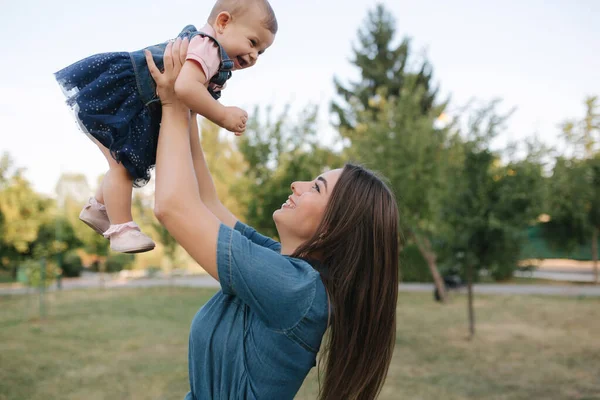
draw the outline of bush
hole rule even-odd
[[[152,278],[156,277],[161,270],[161,268],[156,266],[151,266],[146,269],[148,274],[148,277]]]
[[[105,272],[118,272],[124,269],[128,269],[131,265],[135,259],[135,255],[131,254],[117,253],[119,254],[112,254],[108,256],[105,262]]]
[[[512,279],[514,273],[517,268],[517,265],[513,263],[504,263],[498,264],[492,266],[490,270],[492,278],[496,281],[506,281]]]
[[[399,261],[400,275],[400,282],[433,282],[429,268],[426,261],[415,244],[411,244],[404,247],[401,252]]]
[[[41,284],[42,272],[41,265],[41,261],[30,260],[23,262],[20,266],[20,268],[24,269],[27,277],[27,285],[34,287],[39,287]],[[58,275],[58,269],[55,264],[51,263],[46,263],[45,273],[44,286],[47,287],[55,280]]]
[[[62,261],[62,275],[65,277],[79,277],[83,268],[82,260],[77,253],[73,252],[67,252]]]

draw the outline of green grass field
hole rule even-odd
[[[476,299],[477,337],[470,343],[467,338],[465,296],[453,296],[449,305],[441,306],[432,302],[430,293],[403,294],[399,298],[397,344],[389,375],[380,399],[528,399],[600,399],[600,299],[574,299],[525,296],[483,296]],[[107,290],[73,291],[47,294],[48,318],[43,321],[37,320],[38,300],[36,296],[0,296],[0,399],[183,399],[188,390],[187,367],[187,345],[189,324],[196,311],[211,295],[213,291],[187,288],[156,288]],[[312,372],[296,399],[316,399],[316,376]]]

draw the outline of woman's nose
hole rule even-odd
[[[303,192],[303,182],[296,181],[291,183],[291,189],[294,194],[299,195]]]

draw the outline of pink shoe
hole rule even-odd
[[[94,197],[91,197],[80,213],[79,218],[82,221],[90,227],[99,234],[103,234],[110,226],[110,222],[106,210],[105,206],[97,201]]]
[[[139,227],[135,222],[131,221],[123,224],[110,225],[109,229],[102,235],[110,240],[110,248],[114,251],[124,253],[139,253],[149,251],[155,248],[155,244],[151,238],[141,232]]]

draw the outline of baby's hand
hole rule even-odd
[[[246,123],[248,118],[248,114],[243,110],[237,107],[225,107],[225,116],[223,122],[222,127],[234,133],[238,136],[244,132],[246,128]]]

